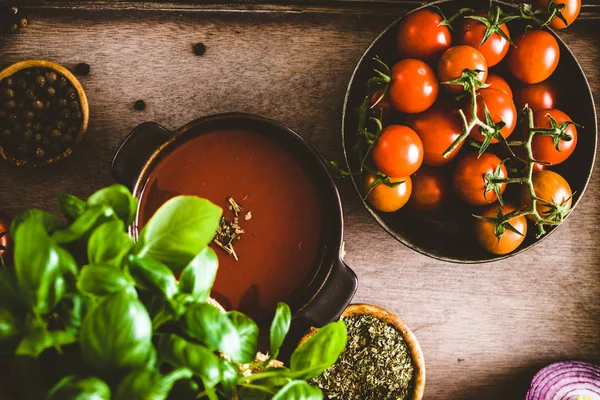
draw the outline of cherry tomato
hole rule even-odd
[[[552,204],[561,205],[567,210],[570,210],[572,203],[572,193],[569,183],[560,175],[554,171],[546,170],[535,172],[532,176],[532,181],[536,197]],[[549,218],[551,209],[541,201],[536,201],[536,209],[539,215],[543,218]],[[521,205],[528,208],[531,206],[531,196],[528,187],[523,187],[521,191]],[[533,216],[529,214],[528,218],[535,220]]]
[[[499,63],[506,55],[510,47],[510,43],[498,33],[494,33],[488,38],[484,44],[480,46],[486,32],[486,26],[482,23],[473,19],[465,17],[462,22],[458,27],[457,32],[458,37],[457,42],[462,45],[467,45],[478,49],[485,59],[489,68]],[[501,24],[500,29],[510,38],[509,30],[505,24]],[[487,17],[487,14],[477,14],[480,16]]]
[[[440,166],[448,163],[456,157],[463,143],[446,158],[442,155],[458,137],[463,129],[463,124],[458,112],[458,108],[451,102],[444,99],[439,99],[433,106],[423,113],[411,115],[407,117],[407,123],[419,136],[422,142],[424,152],[423,159],[423,163],[432,166]]]
[[[375,210],[386,212],[393,212],[398,210],[404,206],[408,201],[411,195],[412,187],[412,182],[410,177],[405,177],[401,178],[390,178],[391,183],[400,182],[404,182],[394,187],[390,187],[382,183],[379,184],[370,191],[367,196],[367,200]],[[366,174],[365,176],[363,188],[366,193],[369,190],[370,186],[376,178],[373,174]]]
[[[571,138],[571,141],[561,140],[558,146],[559,150],[555,149],[553,137],[547,136],[535,135],[532,141],[532,150],[534,159],[539,161],[548,162],[552,165],[558,164],[566,160],[573,152],[577,144],[577,128],[572,124],[567,127],[566,132]],[[559,125],[565,122],[572,121],[570,117],[562,111],[554,109],[548,110],[539,110],[534,112],[534,126],[538,128],[551,128],[551,122],[548,114],[552,116]]]
[[[507,222],[521,234],[516,233],[506,229],[500,240],[495,234],[494,224],[485,220],[477,219],[475,223],[475,232],[476,238],[480,245],[487,251],[493,254],[503,255],[511,252],[518,248],[523,241],[527,233],[527,222],[525,216],[520,216]],[[502,206],[497,204],[488,208],[480,215],[488,217],[496,218],[498,208],[504,216],[517,208],[509,204]]]
[[[563,17],[567,20],[568,25],[565,25],[563,21],[559,18],[555,16],[550,23],[550,27],[557,30],[566,28],[566,27],[571,25],[579,15],[581,7],[581,0],[554,0],[555,3],[559,5],[565,3],[566,7],[562,12]],[[535,4],[537,8],[547,8],[549,0],[537,0]]]
[[[513,93],[510,86],[506,80],[499,75],[494,73],[489,73],[486,82],[489,85],[488,88],[495,89],[499,90],[507,95],[513,100]]]
[[[452,38],[449,26],[440,25],[443,19],[438,13],[430,9],[421,9],[405,16],[399,23],[397,34],[397,50],[401,58],[413,58],[428,61],[434,61],[447,49],[451,46]]]
[[[0,255],[4,256],[6,254],[10,252],[12,243],[9,237],[7,232],[9,231],[10,226],[8,222],[3,219],[0,218],[0,234],[7,233],[0,237],[0,244],[4,249],[5,250],[0,250]]]
[[[500,131],[501,135],[505,138],[511,135],[515,128],[517,121],[517,113],[516,108],[510,97],[505,93],[495,89],[489,88],[484,88],[479,90],[477,97],[477,116],[481,121],[486,122],[485,108],[484,105],[487,106],[493,121],[497,123],[504,121],[505,125]],[[468,133],[471,137],[480,142],[483,142],[485,138],[480,132],[480,127],[476,126]],[[470,107],[467,107],[466,112],[467,118],[470,119],[471,115]],[[491,143],[497,143],[498,139],[492,139]]]
[[[545,80],[552,75],[558,65],[560,56],[560,50],[557,41],[550,33],[540,30],[528,30],[524,35],[517,37],[514,41],[516,46],[511,46],[507,56],[507,64],[510,71],[514,76],[522,82],[530,84],[541,82]]]
[[[400,125],[390,125],[382,131],[372,151],[372,157],[375,164],[380,172],[391,177],[398,177],[409,176],[418,170],[422,163],[423,157],[423,146],[421,140],[415,131],[408,126]]]
[[[439,209],[447,199],[450,191],[449,184],[446,178],[439,169],[426,166],[422,166],[412,177],[412,193],[408,203],[410,207],[420,212],[429,213]]]
[[[472,205],[485,205],[497,201],[497,195],[494,190],[484,193],[487,181],[485,177],[487,173],[493,174],[502,161],[494,154],[485,152],[478,158],[476,153],[469,153],[459,160],[454,171],[453,180],[453,184],[455,191],[461,200]],[[503,164],[500,168],[499,178],[507,178],[507,173],[506,169]],[[506,184],[502,183],[499,185],[501,194],[506,188]]]
[[[514,100],[518,110],[522,110],[526,104],[534,111],[541,109],[547,109],[556,108],[558,101],[558,92],[556,87],[553,82],[549,80],[547,80],[534,84],[521,84],[515,88]]]
[[[392,104],[400,111],[408,113],[417,113],[422,112],[429,108],[435,101],[438,95],[439,88],[437,78],[434,72],[425,62],[414,59],[405,59],[395,64],[392,69],[391,74],[391,81],[388,93]]]
[[[465,69],[481,71],[477,75],[477,79],[482,82],[485,82],[488,74],[488,67],[484,56],[476,49],[470,46],[463,45],[459,45],[450,48],[443,53],[439,61],[437,72],[440,82],[447,82],[461,77],[462,73]],[[443,85],[450,93],[458,94],[464,91],[462,85],[451,84],[453,85]]]

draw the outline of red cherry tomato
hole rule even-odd
[[[506,55],[510,47],[510,43],[498,33],[494,33],[488,38],[484,44],[480,46],[486,32],[486,26],[482,23],[471,18],[465,17],[456,31],[458,37],[457,42],[462,45],[467,45],[478,49],[485,59],[489,68],[499,63]],[[510,39],[510,34],[506,24],[501,24],[500,28]],[[480,16],[487,17],[487,14],[477,14]]]
[[[541,82],[545,80],[552,75],[558,65],[560,56],[560,51],[558,43],[552,34],[541,30],[528,30],[524,35],[517,37],[514,41],[516,46],[511,46],[507,56],[507,64],[510,71],[514,76],[522,82],[529,84]]]
[[[391,177],[400,177],[409,176],[418,170],[422,163],[423,157],[423,146],[421,140],[415,131],[408,126],[398,125],[390,125],[382,131],[372,151],[372,157],[375,164],[379,171]]]
[[[532,181],[536,198],[551,204],[562,205],[566,210],[570,210],[572,203],[572,191],[567,181],[560,175],[554,171],[546,170],[535,172],[532,176]],[[536,201],[536,209],[539,215],[543,218],[548,218],[551,211],[547,204],[541,201]],[[523,187],[521,191],[521,203],[523,207],[529,208],[531,205],[531,196],[528,187]],[[529,214],[528,218],[535,220],[533,216]]]
[[[450,192],[449,183],[447,179],[439,169],[426,166],[422,166],[412,177],[412,193],[408,203],[411,208],[424,213],[429,213],[435,211],[441,207],[447,199]]]
[[[572,124],[567,127],[566,132],[571,138],[571,141],[561,140],[557,151],[554,145],[554,141],[552,137],[548,136],[535,135],[532,141],[532,151],[534,159],[555,165],[564,162],[573,152],[577,144],[577,128]],[[572,121],[570,117],[562,111],[555,109],[548,110],[539,110],[534,112],[534,126],[538,128],[551,128],[551,121],[548,115],[551,115],[559,125],[565,122]]]
[[[438,82],[434,72],[425,62],[414,59],[405,59],[395,64],[392,69],[391,74],[391,82],[389,88],[389,97],[394,107],[400,111],[408,113],[417,113],[422,112],[429,108],[435,101],[438,95]]]
[[[459,160],[454,171],[453,180],[453,184],[455,191],[461,200],[469,204],[477,206],[495,202],[498,198],[494,190],[485,194],[485,191],[487,181],[485,177],[487,173],[493,174],[502,161],[494,154],[485,152],[478,158],[476,153],[469,153]],[[499,178],[506,178],[508,174],[503,164],[500,168]],[[502,183],[499,187],[502,194],[506,188],[506,184]]]
[[[410,58],[419,59],[431,62],[435,60],[447,49],[451,46],[452,41],[451,32],[448,26],[440,25],[443,19],[438,13],[430,9],[421,9],[405,16],[399,23],[397,34],[397,47],[398,53],[401,58]]]
[[[9,237],[8,233],[10,226],[8,222],[1,218],[0,219],[0,234],[5,234],[0,237],[0,246],[4,247],[0,251],[0,256],[5,257],[11,250],[11,245],[12,243]]]
[[[477,97],[477,104],[478,108],[477,113],[478,117],[481,121],[486,122],[485,109],[486,105],[493,120],[496,124],[504,120],[505,126],[500,131],[501,135],[505,138],[511,135],[515,128],[517,121],[517,113],[516,108],[510,97],[503,92],[490,88],[484,88],[479,90]],[[480,142],[484,141],[485,137],[481,134],[479,126],[475,126],[469,134],[472,138]],[[466,112],[467,117],[470,121],[471,115],[470,107],[467,107]],[[492,139],[491,143],[497,143],[498,139]]]
[[[507,254],[517,249],[523,241],[527,233],[527,222],[525,216],[520,216],[507,222],[521,234],[505,229],[504,233],[500,239],[495,235],[494,223],[485,220],[477,219],[475,223],[475,236],[480,245],[487,251],[491,253],[500,255]],[[481,215],[488,217],[496,218],[498,208],[505,215],[515,210],[515,206],[508,204],[501,206],[497,204],[487,208]]]
[[[581,0],[553,0],[557,4],[565,4],[566,8],[562,12],[563,17],[565,18],[568,24],[567,26],[560,18],[555,16],[550,23],[550,27],[557,30],[563,29],[572,24],[578,16],[580,12],[581,6]],[[537,0],[535,4],[537,8],[547,8],[549,0]]]
[[[402,178],[390,178],[391,183],[402,182],[398,186],[390,187],[382,183],[381,183],[371,189],[367,196],[367,200],[372,207],[379,211],[386,212],[393,212],[403,207],[408,201],[411,195],[412,189],[412,182],[410,177],[404,177]],[[366,174],[364,180],[363,188],[366,194],[376,178],[373,174]]]
[[[448,158],[444,158],[443,154],[458,137],[463,129],[463,124],[458,112],[458,107],[453,102],[443,99],[439,99],[433,106],[426,111],[419,114],[409,115],[406,122],[419,136],[422,142],[424,152],[423,163],[432,166],[440,166],[448,163],[457,156],[463,143],[450,154]]]
[[[547,80],[534,84],[520,84],[515,89],[514,100],[518,110],[522,110],[526,104],[534,111],[542,109],[549,109],[556,108],[558,103],[558,91],[553,82],[549,80]]]
[[[499,75],[494,73],[489,73],[486,82],[489,85],[488,88],[500,90],[507,95],[513,100],[513,93],[510,86],[506,80]]]
[[[477,79],[482,82],[485,82],[488,74],[488,67],[484,56],[476,49],[470,46],[462,45],[458,45],[450,48],[443,53],[439,61],[437,72],[440,82],[447,82],[459,78],[465,69],[481,71],[477,75]],[[464,91],[461,85],[451,84],[453,85],[443,85],[450,93],[458,94]]]

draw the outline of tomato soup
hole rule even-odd
[[[244,233],[232,245],[238,260],[216,245],[211,244],[219,258],[219,268],[212,295],[227,308],[238,310],[254,316],[273,311],[278,301],[285,301],[308,285],[314,277],[316,267],[319,263],[323,213],[323,206],[310,177],[295,157],[264,135],[246,130],[221,130],[198,135],[174,149],[160,162],[150,176],[141,195],[139,223],[142,227],[160,206],[170,198],[182,194],[203,197],[222,207],[225,219],[234,220],[228,197],[240,205],[239,224]]]

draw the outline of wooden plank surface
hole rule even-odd
[[[0,68],[26,58],[47,58],[71,67],[82,61],[91,64],[91,74],[81,79],[91,103],[90,132],[70,160],[55,166],[37,170],[19,169],[0,163],[0,213],[10,217],[23,207],[38,207],[53,211],[56,195],[67,192],[82,196],[112,182],[109,170],[110,160],[120,141],[139,123],[152,120],[172,129],[203,115],[232,111],[256,113],[283,122],[309,140],[326,159],[342,159],[340,139],[342,105],[346,87],[356,62],[377,33],[402,13],[397,4],[381,13],[364,6],[338,13],[322,13],[308,7],[307,12],[260,12],[231,12],[217,8],[195,11],[176,3],[178,12],[157,10],[157,3],[139,3],[118,11],[86,7],[70,8],[67,3],[54,2],[29,9],[30,24],[21,34],[5,36],[0,42]],[[454,399],[501,400],[523,398],[534,370],[555,360],[578,359],[600,362],[600,248],[597,243],[600,220],[600,176],[596,167],[589,189],[578,207],[557,233],[526,253],[504,261],[481,265],[458,265],[437,261],[413,252],[387,235],[363,208],[350,182],[339,182],[345,214],[346,261],[360,277],[359,289],[354,301],[377,304],[401,316],[415,332],[423,348],[427,366],[426,399]],[[584,67],[596,98],[600,100],[600,49],[597,40],[600,35],[598,15],[590,13],[561,35]],[[193,56],[191,45],[201,40],[208,49],[203,57]],[[147,110],[134,112],[133,104],[136,99],[146,100]]]

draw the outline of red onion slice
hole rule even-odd
[[[534,376],[530,387],[527,393],[526,400],[600,400],[600,366],[578,361],[567,361],[554,363],[542,369]]]

